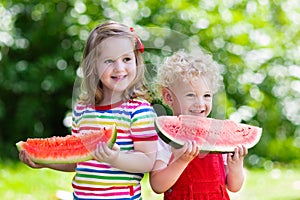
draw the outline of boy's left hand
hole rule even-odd
[[[234,149],[234,153],[229,153],[227,156],[227,162],[228,166],[242,165],[243,163],[244,157],[248,154],[248,150],[245,146],[241,145],[243,146],[239,146]]]
[[[97,160],[101,162],[104,162],[112,164],[118,157],[119,156],[120,148],[117,144],[114,144],[113,148],[111,149],[109,148],[105,142],[100,142],[97,146],[97,147],[93,155],[93,157]]]

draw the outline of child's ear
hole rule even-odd
[[[162,88],[162,95],[164,102],[170,106],[172,105],[173,101],[173,96],[171,91],[167,88]]]

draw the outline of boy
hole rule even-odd
[[[153,171],[150,174],[150,183],[153,190],[157,193],[164,193],[164,199],[168,200],[201,199],[220,200],[225,199],[229,199],[227,189],[233,192],[239,191],[244,181],[243,164],[243,160],[249,151],[244,147],[236,147],[234,153],[223,156],[222,154],[207,154],[199,153],[200,150],[195,141],[187,141],[181,149],[176,150],[159,140],[157,156]],[[205,54],[201,51],[195,56],[189,55],[183,51],[179,51],[167,59],[163,65],[157,67],[157,80],[158,88],[163,100],[172,110],[174,115],[195,115],[204,117],[208,116],[212,109],[213,94],[216,93],[220,85],[222,78],[219,73],[217,63],[212,60],[211,56]]]

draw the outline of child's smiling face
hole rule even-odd
[[[182,114],[189,115],[195,115],[205,117],[207,117],[211,111],[212,107],[212,103],[213,95],[210,89],[209,85],[204,77],[200,77],[198,78],[194,78],[191,80],[185,82],[177,79],[173,84],[172,88],[164,89],[163,94],[164,101],[169,105],[170,105],[173,111],[173,115],[178,115]]]
[[[124,37],[112,37],[104,40],[101,44],[101,53],[97,63],[97,70],[99,78],[103,85],[103,90],[105,94],[112,94],[121,96],[122,92],[130,85],[136,76],[136,60],[135,56],[132,42],[128,38]]]

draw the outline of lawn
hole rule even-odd
[[[65,173],[47,169],[31,169],[24,165],[18,162],[10,162],[9,161],[0,163],[0,195],[1,199],[12,200],[59,200],[58,196],[62,196],[67,200],[72,190],[70,184],[72,179],[73,173]],[[239,193],[231,194],[232,200],[293,200],[300,199],[300,168],[296,169],[277,168],[270,170],[246,170],[247,179],[243,188]],[[157,200],[162,199],[160,195],[155,195],[150,189],[145,178],[142,183],[144,187],[143,194],[144,199]]]

